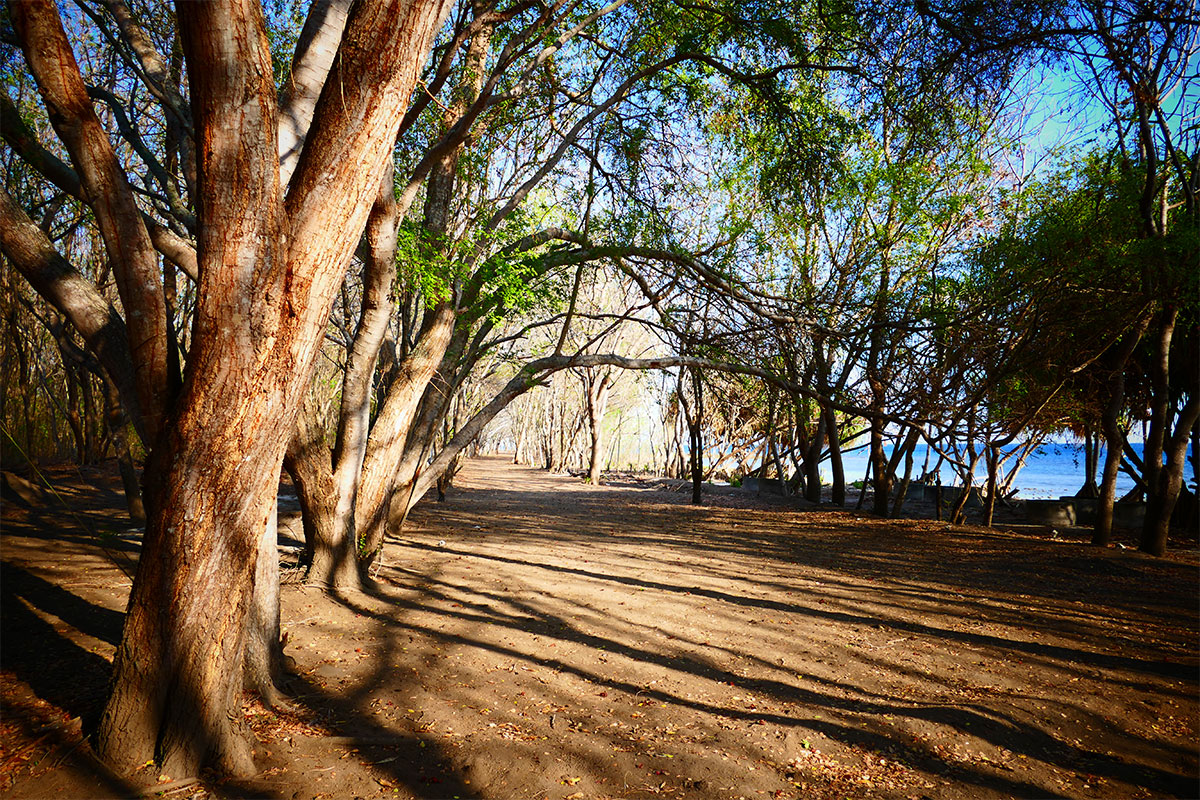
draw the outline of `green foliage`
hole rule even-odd
[[[275,85],[281,89],[290,78],[293,55],[307,11],[307,3],[302,3],[297,0],[268,0],[264,4],[264,13]]]
[[[1176,303],[1182,316],[1195,314],[1198,298],[1195,224],[1181,213],[1171,218],[1167,236],[1146,236],[1140,222],[1138,202],[1146,177],[1140,168],[1123,160],[1117,151],[1097,150],[1065,160],[1055,172],[1019,191],[1002,192],[997,205],[1004,213],[996,233],[981,242],[972,255],[968,287],[987,312],[986,321],[1002,321],[1013,331],[1011,351],[994,368],[1003,370],[988,398],[992,417],[1010,420],[1014,426],[1043,429],[1096,430],[1106,395],[1107,363],[1103,357],[1136,319],[1164,303]]]

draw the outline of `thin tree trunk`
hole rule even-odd
[[[968,463],[960,493],[951,507],[950,514],[951,523],[955,525],[963,525],[966,520],[966,509],[974,484],[974,473],[980,454],[975,452],[972,446]]]
[[[167,361],[167,331],[166,310],[157,255],[124,172],[92,104],[53,0],[24,0],[9,6],[11,20],[56,132],[69,153],[112,264],[126,317],[137,395],[148,435],[147,442],[153,442],[162,426],[170,400]]]
[[[819,418],[816,424],[816,428],[804,458],[804,462],[806,470],[805,483],[806,497],[810,502],[821,503],[821,481],[820,468],[826,438],[828,433],[825,423],[825,415],[818,410]]]
[[[382,545],[389,517],[389,507],[396,484],[397,470],[419,404],[432,377],[442,362],[455,327],[456,316],[450,304],[444,303],[429,311],[416,346],[401,366],[400,373],[388,392],[384,407],[380,412],[371,433],[361,475],[355,513],[358,536],[363,542],[364,558],[370,560]]]
[[[103,296],[93,283],[85,278],[59,254],[45,234],[0,186],[0,246],[11,262],[37,292],[59,311],[81,334],[89,352],[94,354],[117,389],[123,406],[144,442],[151,441],[141,409],[136,375],[126,327],[115,307]]]
[[[1170,373],[1169,359],[1177,312],[1174,307],[1168,307],[1163,310],[1150,368],[1151,382],[1151,394],[1149,428],[1143,447],[1143,477],[1146,490],[1146,513],[1142,532],[1143,547],[1157,539],[1160,519],[1165,506],[1165,497],[1159,493],[1167,490],[1167,484],[1161,480],[1165,442],[1170,435],[1171,422]]]
[[[910,484],[913,464],[913,448],[905,448],[904,456],[905,469],[904,476],[899,485],[892,505],[891,514],[891,518],[898,518],[902,511]]]
[[[139,476],[133,461],[127,434],[127,420],[121,404],[119,394],[112,382],[106,378],[104,382],[106,391],[105,418],[115,449],[125,497],[127,510],[132,524],[141,527],[146,525],[146,513],[142,498]]]
[[[1102,425],[1106,451],[1102,474],[1093,535],[1091,543],[1100,546],[1106,546],[1110,543],[1112,534],[1113,508],[1116,498],[1116,483],[1120,466],[1124,434],[1120,427],[1120,414],[1125,402],[1125,368],[1130,357],[1148,326],[1149,318],[1144,315],[1138,325],[1125,336],[1116,352],[1109,385],[1109,399],[1102,418]]]
[[[319,97],[335,58],[338,46],[342,38],[352,0],[315,0],[310,7],[298,39],[288,80],[284,85],[280,104],[278,145],[280,168],[280,184],[286,190],[300,157]]]
[[[333,463],[332,488],[335,506],[327,541],[322,541],[321,554],[315,552],[308,576],[309,582],[341,590],[362,588],[358,562],[355,510],[360,476],[368,444],[372,383],[378,356],[392,315],[391,292],[395,274],[397,207],[394,196],[393,171],[389,163],[382,180],[366,226],[368,256],[364,270],[362,307],[358,327],[348,355],[343,382],[337,438],[332,455]]]
[[[585,385],[588,419],[590,432],[589,483],[598,487],[600,480],[602,463],[602,436],[601,425],[605,414],[611,382],[611,374],[607,371],[603,371],[598,379],[589,370]]]
[[[829,456],[831,467],[831,501],[838,506],[844,506],[846,499],[846,485],[844,465],[842,457],[839,426],[837,424],[836,413],[832,407],[825,405],[822,412],[827,416],[826,424],[829,440]]]
[[[870,423],[870,462],[872,466],[873,486],[873,510],[876,515],[887,518],[892,481],[886,454],[884,450],[884,423],[875,416]]]
[[[984,501],[984,527],[991,527],[994,515],[998,485],[999,454],[997,447],[988,443],[985,456],[988,473],[987,492]]]

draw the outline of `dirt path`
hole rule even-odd
[[[421,505],[402,534],[391,539],[373,592],[333,598],[300,586],[285,586],[283,615],[290,655],[297,661],[294,713],[246,707],[263,773],[246,784],[178,783],[162,775],[163,796],[563,798],[914,798],[1198,796],[1197,681],[1198,593],[1195,557],[1158,561],[1127,551],[926,522],[888,522],[846,512],[751,508],[745,498],[717,497],[708,508],[689,507],[685,496],[638,485],[599,488],[488,457],[468,464],[447,503]],[[0,752],[5,797],[123,796],[155,781],[153,773],[122,783],[91,761],[77,734],[99,705],[129,583],[105,552],[134,557],[136,545],[114,528],[119,500],[76,487],[74,519],[60,511],[4,508],[3,707]]]

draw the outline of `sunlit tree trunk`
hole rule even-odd
[[[98,753],[109,762],[129,769],[155,759],[173,776],[192,776],[206,763],[233,775],[253,772],[248,745],[236,729],[248,611],[263,534],[272,517],[282,458],[315,362],[333,298],[383,174],[411,88],[445,8],[439,3],[363,2],[355,6],[330,80],[339,90],[324,92],[285,202],[280,191],[275,96],[271,60],[259,7],[235,0],[180,4],[177,10],[186,56],[197,136],[200,292],[184,389],[171,423],[153,452],[147,474],[148,528],[121,641],[114,660],[114,684],[97,733]]]
[[[590,437],[589,464],[589,484],[599,485],[601,476],[603,439],[601,428],[606,411],[612,376],[609,371],[604,370],[597,376],[593,370],[585,370],[584,382]]]

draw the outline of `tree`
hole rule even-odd
[[[1105,116],[1097,127],[1110,136],[1116,182],[1125,186],[1125,219],[1113,221],[1134,231],[1120,246],[1137,263],[1140,271],[1126,295],[1125,310],[1143,312],[1134,325],[1124,330],[1108,356],[1107,400],[1103,421],[1107,452],[1094,540],[1104,545],[1111,535],[1111,509],[1125,434],[1117,422],[1127,402],[1128,368],[1144,338],[1149,391],[1146,406],[1133,414],[1146,420],[1144,457],[1139,460],[1148,508],[1140,548],[1158,556],[1165,551],[1171,516],[1181,490],[1188,435],[1200,412],[1194,386],[1175,394],[1172,389],[1172,343],[1181,318],[1194,325],[1194,309],[1200,181],[1196,127],[1188,122],[1195,92],[1194,57],[1200,45],[1200,30],[1193,3],[1181,0],[1162,3],[1143,0],[1085,0],[1068,4],[1035,4],[1021,11],[1028,16],[1023,30],[1014,27],[1007,11],[983,18],[976,3],[923,3],[921,9],[969,53],[1014,51],[1030,49],[1050,59],[1070,59],[1081,78],[1077,84],[1089,104]]]
[[[261,539],[270,522],[282,454],[311,371],[330,305],[381,179],[411,90],[447,3],[359,3],[350,14],[328,85],[318,102],[290,184],[281,183],[278,156],[278,107],[263,15],[256,5],[241,2],[183,3],[177,9],[195,136],[199,300],[182,387],[170,380],[170,339],[162,284],[148,228],[91,105],[54,4],[37,0],[10,4],[12,21],[59,137],[68,151],[85,200],[94,212],[120,286],[124,320],[31,230],[20,209],[4,198],[4,251],[38,289],[72,319],[113,376],[152,450],[146,478],[147,531],[97,741],[100,756],[125,769],[154,759],[173,774],[193,774],[205,763],[239,775],[253,770],[248,747],[237,735],[228,711],[241,687],[244,631]],[[345,225],[325,224],[335,212]]]

